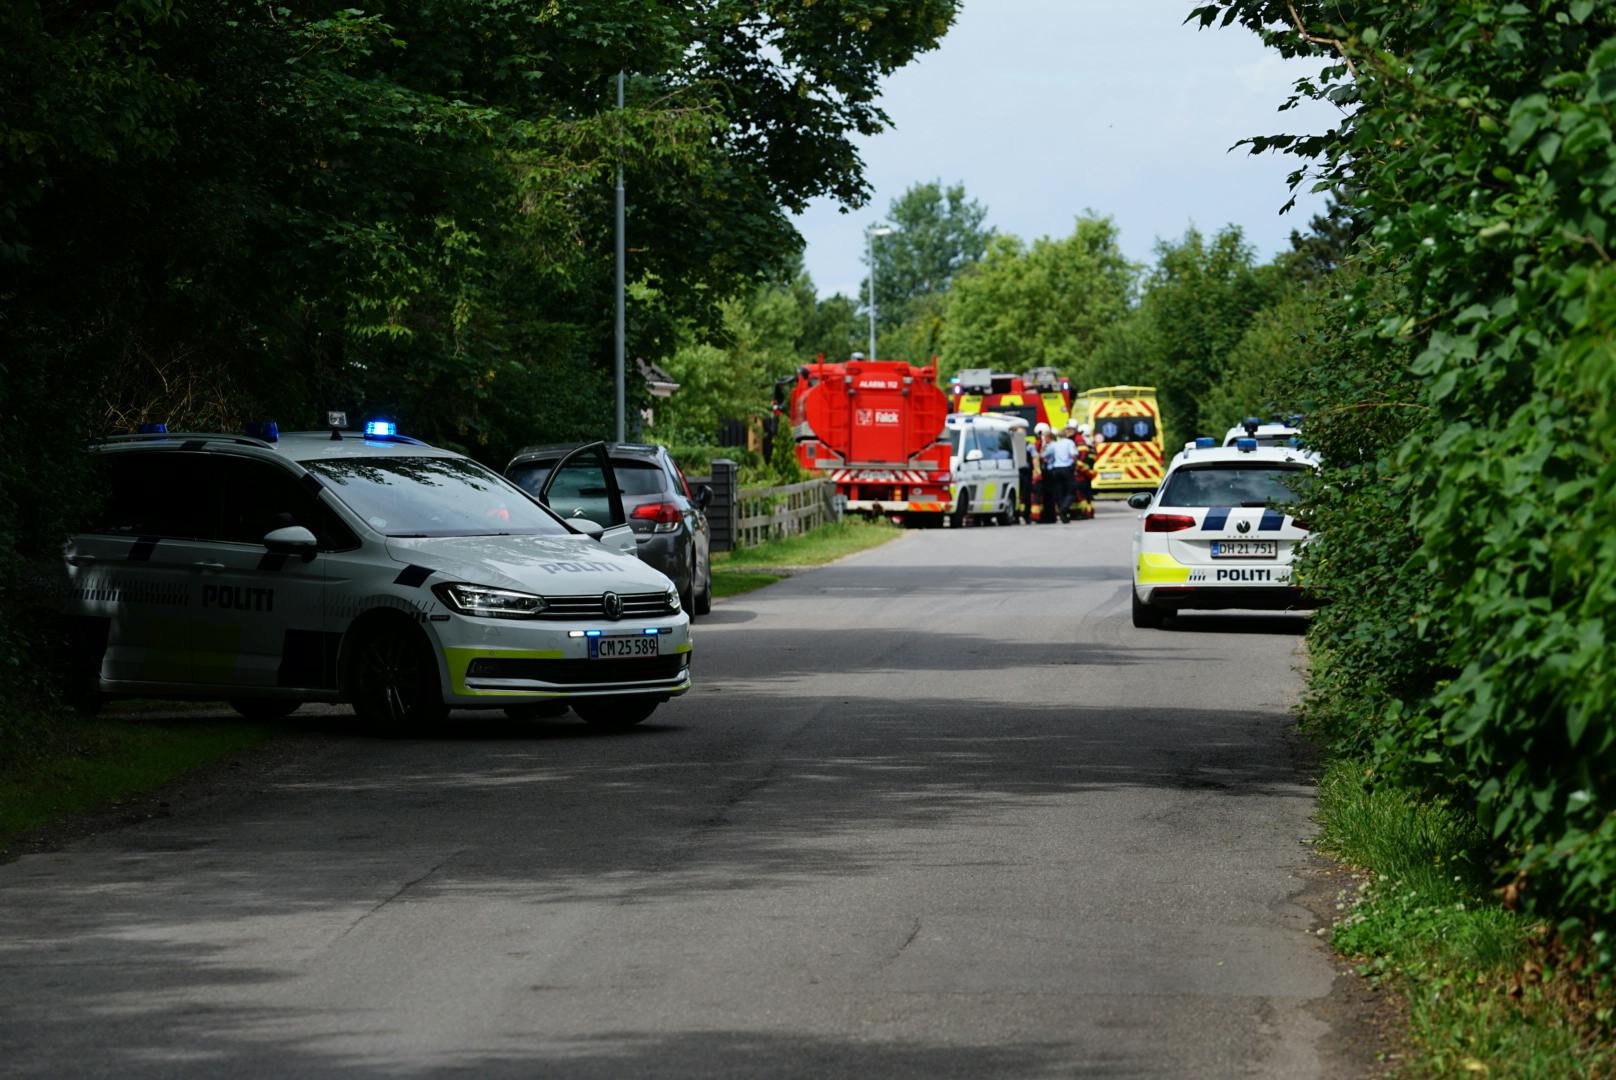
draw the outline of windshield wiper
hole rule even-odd
[[[1266,508],[1270,504],[1264,500],[1258,500],[1256,501],[1245,501],[1239,504],[1243,508]]]

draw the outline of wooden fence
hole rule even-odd
[[[711,476],[690,476],[691,485],[706,484],[712,492],[706,512],[711,532],[711,548],[716,552],[754,546],[767,540],[800,534],[825,523],[839,520],[834,483],[824,478],[779,487],[739,488],[736,483],[738,469],[733,461],[715,460]]]
[[[833,502],[834,484],[826,479],[815,479],[799,483],[777,487],[741,489],[737,500],[739,511],[736,533],[736,547],[750,547],[766,541],[799,534],[836,519],[835,506]]]

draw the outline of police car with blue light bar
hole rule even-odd
[[[1132,617],[1135,627],[1160,628],[1169,614],[1184,609],[1287,609],[1308,606],[1307,598],[1291,577],[1295,552],[1308,536],[1306,527],[1275,507],[1296,501],[1319,466],[1316,454],[1293,447],[1261,447],[1249,436],[1222,448],[1211,438],[1197,439],[1174,458],[1158,490],[1131,496],[1128,505],[1142,511],[1133,541]]]
[[[513,716],[562,715],[569,706],[584,720],[601,726],[630,726],[690,687],[690,623],[671,581],[639,560],[604,444],[584,444],[560,461],[536,498],[464,456],[400,435],[390,421],[372,421],[359,433],[333,412],[328,430],[282,434],[270,423],[250,426],[249,435],[170,433],[157,424],[91,446],[109,494],[94,526],[67,544],[68,605],[77,637],[80,686],[93,695],[225,699],[247,717],[287,715],[304,701],[346,701],[376,731],[396,731],[441,719],[449,708],[502,708]]]

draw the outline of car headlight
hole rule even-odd
[[[544,598],[538,595],[486,586],[462,583],[447,583],[434,586],[435,594],[454,610],[464,615],[495,618],[533,618],[543,613],[547,607]]]
[[[681,609],[681,605],[679,595],[676,588],[670,587],[665,594],[665,599],[666,605],[670,613],[678,613]]]

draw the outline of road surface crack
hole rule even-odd
[[[461,849],[450,853],[437,863],[420,875],[404,883],[390,895],[383,899],[352,922],[339,936],[338,941],[346,937],[365,921],[387,906],[398,900],[411,890],[431,877],[465,850]]]
[[[907,948],[916,940],[921,929],[921,920],[918,916],[914,918],[913,923],[907,936],[894,952],[885,959],[884,964],[890,964],[896,961]]]

